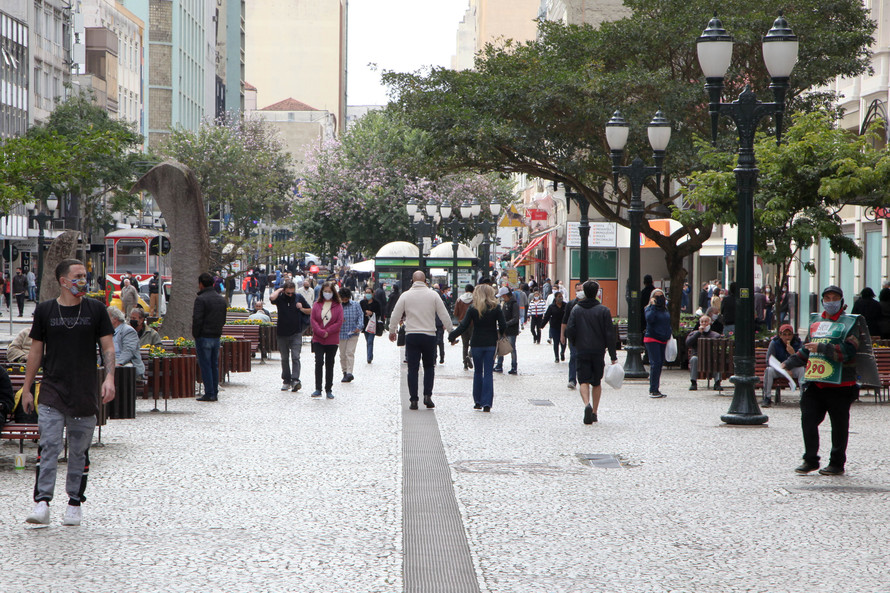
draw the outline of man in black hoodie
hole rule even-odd
[[[604,357],[607,349],[612,364],[617,364],[616,343],[611,313],[608,307],[604,306],[596,298],[599,292],[599,286],[597,282],[590,280],[583,284],[584,299],[579,300],[570,313],[565,332],[567,338],[574,346],[576,353],[577,379],[580,384],[580,394],[585,407],[583,423],[588,424],[598,421],[597,412],[602,390],[601,383],[605,368]]]

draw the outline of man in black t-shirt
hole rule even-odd
[[[302,345],[302,335],[304,328],[304,315],[311,315],[311,307],[302,296],[296,293],[296,287],[293,281],[288,280],[283,283],[281,287],[273,292],[270,297],[270,302],[276,305],[278,312],[277,327],[279,351],[281,356],[282,378],[283,383],[281,388],[282,392],[291,389],[294,393],[301,388],[300,376],[301,368],[300,358]]]
[[[98,382],[96,344],[100,345],[106,374],[101,386],[101,403],[108,403],[115,398],[115,355],[112,326],[104,305],[99,300],[84,298],[87,288],[86,269],[80,260],[69,259],[61,261],[54,272],[61,287],[61,294],[57,299],[45,301],[37,305],[31,330],[32,346],[29,353],[21,406],[27,414],[34,410],[34,400],[31,391],[38,369],[43,368],[38,408],[40,433],[36,479],[34,493],[35,509],[26,519],[29,524],[49,524],[49,503],[53,498],[58,458],[63,446],[63,432],[67,426],[68,454],[66,489],[69,499],[62,525],[80,525],[89,464],[88,453],[97,419],[100,392]]]

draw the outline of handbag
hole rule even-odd
[[[372,334],[376,334],[377,330],[377,324],[374,314],[368,320],[365,328],[365,332]]]
[[[673,334],[668,341],[666,345],[665,352],[665,362],[674,362],[677,356],[678,350],[677,342]]]
[[[500,357],[504,356],[509,355],[513,352],[513,348],[508,337],[505,336],[498,339],[496,347],[496,356]]]
[[[397,335],[397,346],[404,346],[406,342],[406,332],[405,327],[403,324],[399,329]]]

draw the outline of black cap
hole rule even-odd
[[[843,299],[843,293],[842,289],[835,285],[830,285],[822,291],[821,296],[824,297],[826,293],[832,292],[837,293]]]

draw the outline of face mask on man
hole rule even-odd
[[[78,278],[74,279],[69,279],[71,286],[67,289],[75,296],[81,296],[86,293],[87,286],[87,282],[85,278]]]
[[[324,292],[323,294],[323,298],[326,300],[331,300],[333,296],[333,293],[329,292]]]
[[[825,311],[829,316],[833,316],[837,314],[841,309],[842,305],[842,300],[836,301],[823,301],[823,307]]]
[[[129,322],[130,326],[137,330],[139,329],[139,321],[134,319],[130,319]]]
[[[666,299],[663,295],[659,295],[655,297],[654,298],[656,306],[663,307],[664,307],[666,303]]]

